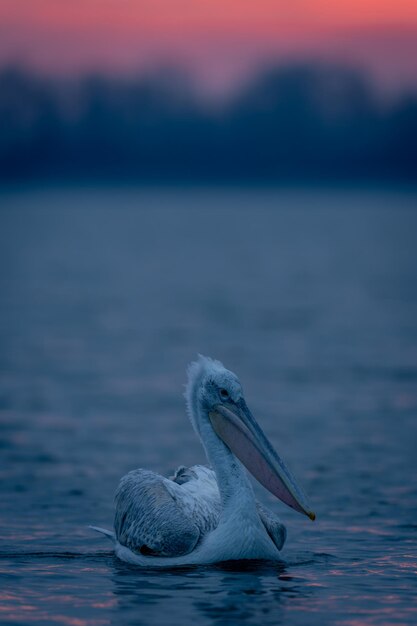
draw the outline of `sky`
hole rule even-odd
[[[0,0],[0,67],[20,65],[45,73],[62,75],[86,73],[93,71],[122,75],[148,71],[160,66],[178,65],[193,75],[207,92],[220,92],[232,89],[265,64],[310,60],[347,63],[365,70],[382,89],[390,91],[417,88],[417,0],[291,0],[153,0]]]

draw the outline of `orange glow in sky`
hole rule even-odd
[[[19,64],[47,72],[76,73],[95,70],[122,73],[138,71],[166,63],[182,65],[207,82],[225,84],[232,82],[263,63],[316,58],[325,60],[349,62],[369,70],[382,81],[417,84],[417,0],[294,0],[290,2],[279,0],[0,0],[0,66]]]

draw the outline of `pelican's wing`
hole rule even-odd
[[[179,468],[173,480],[167,479],[151,471],[142,469],[135,470],[123,477],[116,492],[115,501],[116,508],[114,525],[116,537],[120,544],[126,546],[135,552],[152,555],[177,556],[191,552],[204,535],[218,523],[220,511],[220,500],[214,474],[207,468],[200,466],[189,468]]]
[[[189,468],[184,467],[180,467],[173,478],[167,484],[167,488],[176,500],[181,503],[184,511],[198,526],[202,537],[213,529],[218,525],[221,509],[221,505],[220,496],[215,473],[212,469],[201,465],[196,465]]]
[[[278,549],[278,551],[282,549],[286,539],[287,534],[285,526],[282,524],[277,516],[267,508],[261,504],[258,501],[256,501],[258,513],[262,522],[270,537]]]

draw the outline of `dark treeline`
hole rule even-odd
[[[186,81],[173,74],[127,80],[93,77],[72,81],[47,80],[12,69],[0,73],[0,178],[4,181],[34,178],[104,180],[132,179],[142,181],[235,181],[244,182],[294,180],[415,180],[417,172],[417,94],[411,94],[389,104],[378,98],[365,77],[347,69],[305,65],[274,69],[265,72],[222,107],[210,107],[197,97]]]

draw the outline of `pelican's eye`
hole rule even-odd
[[[219,391],[220,395],[223,400],[227,400],[229,397],[229,393],[225,388],[221,388]]]

